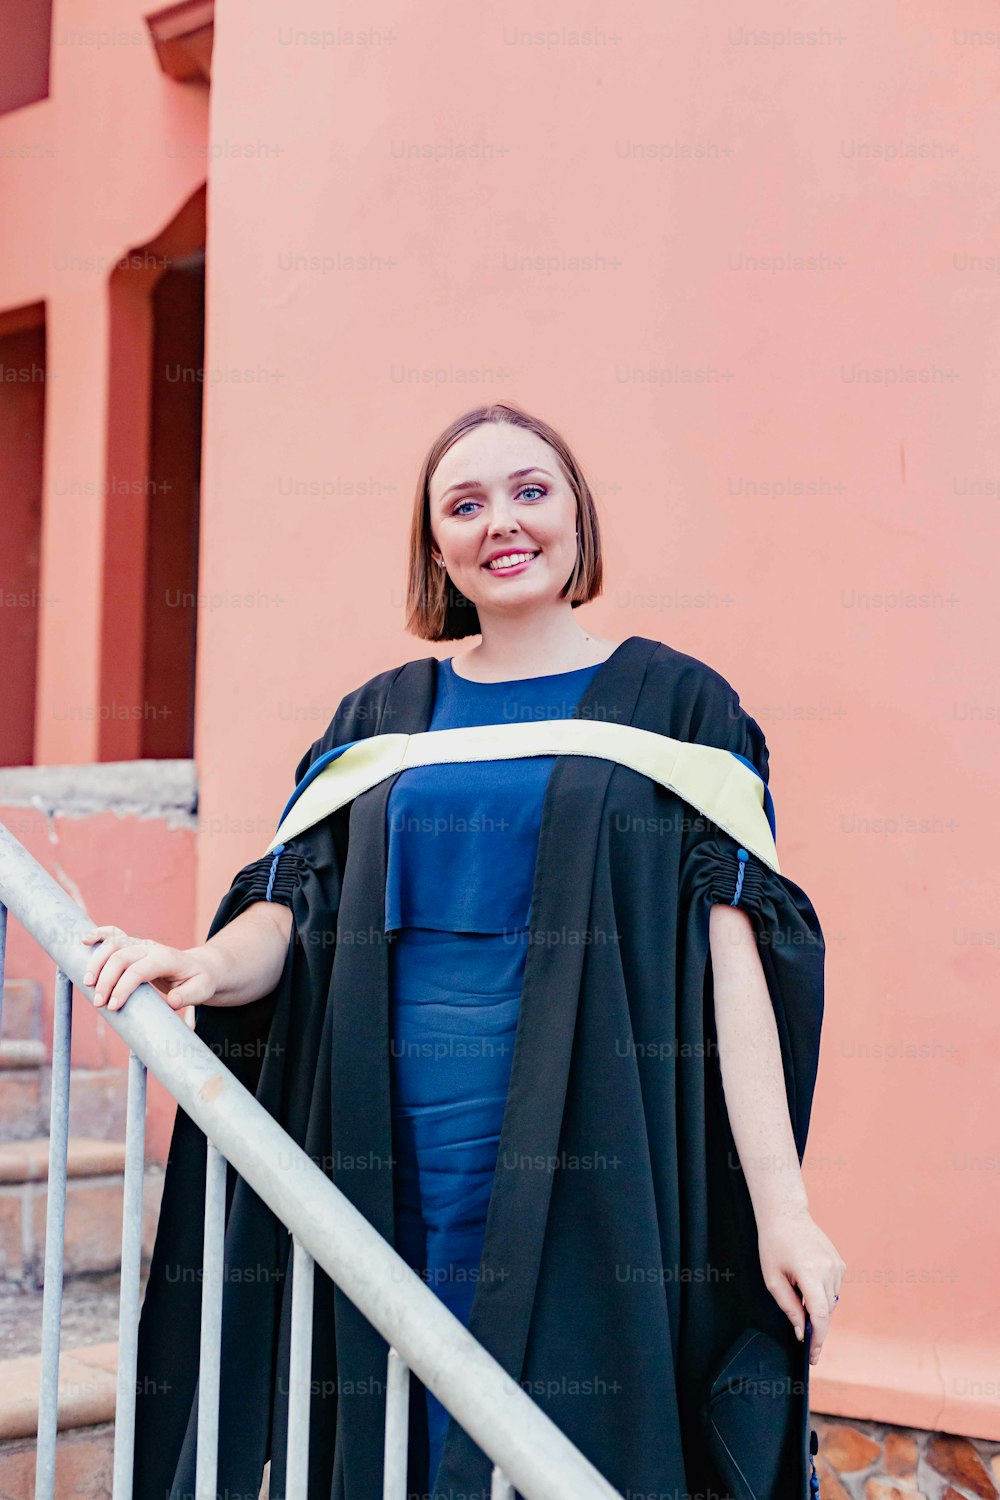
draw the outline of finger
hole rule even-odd
[[[94,964],[94,972],[98,974],[94,981],[95,993],[94,1006],[102,1006],[106,1004],[116,983],[129,964],[144,956],[143,950],[132,943],[127,946],[118,948],[107,955],[100,965]]]
[[[812,1326],[810,1357],[810,1363],[815,1364],[819,1357],[829,1329],[831,1304],[828,1299],[825,1287],[820,1280],[808,1282],[803,1288],[803,1295]]]
[[[125,943],[133,941],[119,928],[103,928],[94,930],[106,934],[94,940],[96,945],[93,952],[88,957],[88,964],[83,983],[89,985],[96,984],[102,967],[108,956]]]
[[[133,958],[109,993],[107,1009],[118,1010],[138,986],[152,977],[161,973],[163,967],[156,955],[147,952],[138,958]],[[135,950],[121,950],[125,953]]]
[[[95,926],[87,930],[80,935],[80,941],[86,944],[91,944],[106,938],[126,938],[127,934],[121,928],[114,924],[104,924]]]
[[[802,1302],[795,1288],[785,1276],[781,1275],[777,1280],[767,1283],[768,1289],[795,1329],[796,1337],[802,1340],[804,1336],[805,1315]]]
[[[204,976],[200,975],[194,975],[168,990],[165,998],[172,1008],[180,1009],[201,1003],[209,995],[209,986]]]
[[[83,980],[84,984],[90,986],[95,986],[99,984],[104,966],[108,959],[117,951],[113,945],[101,950],[97,950],[90,956]]]
[[[840,1293],[843,1279],[847,1264],[833,1251],[830,1257],[822,1278],[831,1312]]]
[[[841,1300],[840,1288],[841,1284],[841,1279],[839,1275],[835,1275],[832,1287],[829,1293],[829,1302],[830,1306],[831,1324],[834,1320],[834,1316]]]

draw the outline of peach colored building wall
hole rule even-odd
[[[275,0],[219,0],[207,129],[204,92],[160,78],[148,58],[99,56],[86,86],[57,50],[52,100],[0,121],[0,140],[72,117],[83,132],[72,158],[25,168],[0,159],[0,193],[15,226],[0,260],[0,307],[48,299],[50,386],[43,577],[67,602],[44,626],[39,685],[39,760],[86,761],[96,753],[89,729],[46,723],[46,704],[96,690],[101,644],[91,597],[102,576],[102,500],[65,510],[50,495],[60,464],[101,476],[107,328],[101,280],[39,274],[39,247],[80,238],[114,166],[118,211],[93,234],[105,255],[151,239],[180,208],[208,164],[208,287],[196,751],[200,788],[193,939],[199,941],[233,872],[267,846],[300,756],[352,686],[407,657],[449,653],[402,631],[405,539],[416,472],[431,437],[466,406],[505,396],[543,414],[576,446],[597,495],[607,539],[606,595],[582,612],[600,634],[653,636],[707,661],[727,676],[768,734],[782,869],[813,897],[828,938],[828,1011],[806,1170],[811,1207],[849,1263],[836,1325],[814,1378],[814,1408],[998,1438],[996,884],[990,836],[1000,702],[990,590],[997,528],[995,165],[998,109],[994,11],[980,0],[962,8],[844,3],[792,17],[779,2],[668,12],[655,5],[546,12],[454,5],[340,9],[302,0],[292,21]],[[97,915],[150,925],[135,885],[103,877]],[[166,155],[164,138],[201,142],[202,160]],[[188,910],[180,887],[164,898],[164,931]],[[136,821],[134,850],[157,847]]]

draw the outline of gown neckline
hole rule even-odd
[[[475,687],[491,687],[520,685],[527,682],[535,682],[548,681],[557,677],[566,677],[592,671],[608,665],[618,653],[633,638],[629,637],[626,641],[621,642],[609,656],[602,661],[590,664],[583,667],[555,673],[539,674],[535,676],[491,681],[483,681],[466,678],[457,672],[453,665],[454,657],[445,657],[440,660],[440,665],[447,668],[454,679]]]

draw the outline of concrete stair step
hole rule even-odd
[[[21,1139],[37,1134],[41,1128],[43,1083],[42,1074],[48,1062],[45,1046],[41,1040],[14,1038],[0,1039],[0,1141]]]
[[[103,1344],[60,1351],[59,1430],[99,1425],[114,1420],[118,1345],[116,1340]],[[0,1440],[34,1436],[37,1431],[41,1355],[29,1355],[0,1361]]]
[[[62,1307],[62,1347],[60,1352],[58,1438],[56,1461],[56,1500],[111,1500],[116,1386],[119,1277],[114,1273],[66,1283]],[[42,1293],[31,1288],[26,1291],[0,1291],[0,1347],[11,1351],[11,1357],[0,1361],[0,1500],[33,1500],[38,1409]],[[268,1500],[267,1468],[259,1500]],[[143,1286],[149,1272],[143,1267]]]
[[[4,1002],[0,1039],[0,1142],[22,1141],[47,1133],[51,1094],[51,1065],[42,1031],[42,990],[38,982],[8,980],[3,989]],[[71,1135],[106,1140],[125,1140],[127,1106],[127,1068],[86,1069],[73,1067],[71,1075],[69,1128]]]
[[[69,1129],[70,1135],[111,1141],[124,1141],[126,1131],[128,1074],[125,1068],[85,1069],[72,1067],[70,1085]],[[41,1071],[40,1084],[41,1108],[46,1130],[50,1112],[51,1082],[51,1068],[47,1062]]]
[[[64,1276],[68,1277],[117,1269],[120,1265],[125,1149],[122,1142],[71,1136],[68,1143]],[[28,1140],[0,1142],[0,1283],[43,1285],[49,1138],[41,1135]],[[142,1250],[147,1259],[151,1254],[163,1177],[162,1168],[153,1164],[144,1171]]]
[[[93,1344],[103,1344],[117,1339],[120,1284],[120,1272],[114,1271],[81,1276],[67,1280],[64,1285],[61,1306],[62,1349],[67,1349]],[[0,1286],[0,1346],[5,1359],[40,1354],[44,1292],[41,1287]],[[147,1262],[141,1267],[140,1280],[143,1287],[150,1272]]]
[[[0,1185],[43,1181],[48,1177],[49,1141],[48,1136],[38,1136],[24,1141],[0,1143]],[[75,1137],[70,1136],[67,1145],[67,1174],[69,1178],[82,1178],[119,1173],[124,1170],[125,1156],[124,1143]]]
[[[117,1341],[67,1350],[60,1356],[55,1500],[110,1500],[112,1493],[117,1357]],[[0,1500],[34,1500],[34,1490],[40,1361],[36,1355],[0,1362]],[[269,1493],[269,1463],[264,1471],[258,1500],[266,1500]]]
[[[42,989],[39,981],[7,979],[3,985],[2,1036],[6,1039],[31,1040],[41,1041],[43,1037],[42,1024]]]
[[[115,1390],[120,1280],[117,1272],[71,1279],[63,1286],[56,1494],[60,1497],[88,1497],[93,1500],[111,1496]],[[4,1500],[29,1500],[33,1493],[37,1427],[43,1294],[39,1288],[0,1288],[0,1346],[8,1357],[0,1362],[0,1497]]]
[[[10,1038],[1,1038],[0,1043],[0,1072],[15,1072],[43,1067],[48,1060],[45,1046],[42,1040]]]
[[[58,1437],[56,1457],[56,1496],[61,1500],[98,1500],[111,1495],[112,1485],[116,1380],[118,1344],[114,1341],[61,1351],[59,1366],[58,1399]],[[39,1355],[27,1355],[0,1361],[0,1495],[5,1500],[33,1500],[41,1361]]]
[[[47,1132],[51,1103],[51,1067],[42,1042],[23,1040],[0,1041],[0,1142],[24,1140]],[[127,1071],[115,1068],[93,1070],[73,1068],[71,1072],[69,1126],[71,1134],[96,1139],[125,1140],[127,1108]]]
[[[42,1029],[42,990],[39,982],[8,980],[3,988],[3,1014],[0,1026],[0,1142],[22,1141],[47,1133],[50,1109],[51,1067]],[[125,1140],[127,1106],[127,1072],[126,1068],[71,1069],[69,1130],[71,1135],[106,1140]]]

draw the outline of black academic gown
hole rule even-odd
[[[753,1211],[726,1114],[715,1032],[709,941],[711,904],[734,899],[737,842],[658,783],[610,760],[557,756],[543,804],[524,981],[498,1159],[469,1329],[620,1492],[633,1496],[744,1495],[721,1464],[775,1476],[756,1500],[802,1500],[807,1491],[803,1439],[808,1376],[806,1354],[762,1280]],[[271,896],[291,906],[294,921],[283,973],[273,993],[244,1007],[198,1007],[196,1030],[391,1244],[394,1237],[387,952],[383,929],[388,778],[287,844]],[[140,1329],[135,1500],[176,1500],[193,1492],[205,1148],[201,1134],[178,1109]],[[284,1495],[291,1281],[288,1232],[230,1167],[224,1293],[219,1494],[255,1500],[264,1461],[271,1456],[271,1498]],[[380,1500],[387,1343],[316,1267],[309,1497]],[[594,674],[575,712],[735,751],[768,777],[766,739],[725,679],[703,663],[652,639],[630,636]],[[804,891],[751,855],[738,904],[751,915],[776,1018],[790,1118],[800,1160],[805,1147],[817,1067],[823,1002],[824,941],[816,914]],[[327,748],[373,734],[428,729],[438,666],[432,655],[381,673],[350,694],[296,768],[295,783]],[[490,1461],[453,1419],[449,1426],[434,1496],[489,1495]],[[240,870],[215,915],[211,936],[265,892],[270,856]],[[415,1423],[410,1486],[421,1491],[427,1452]],[[739,1372],[753,1381],[726,1396],[719,1383]]]

